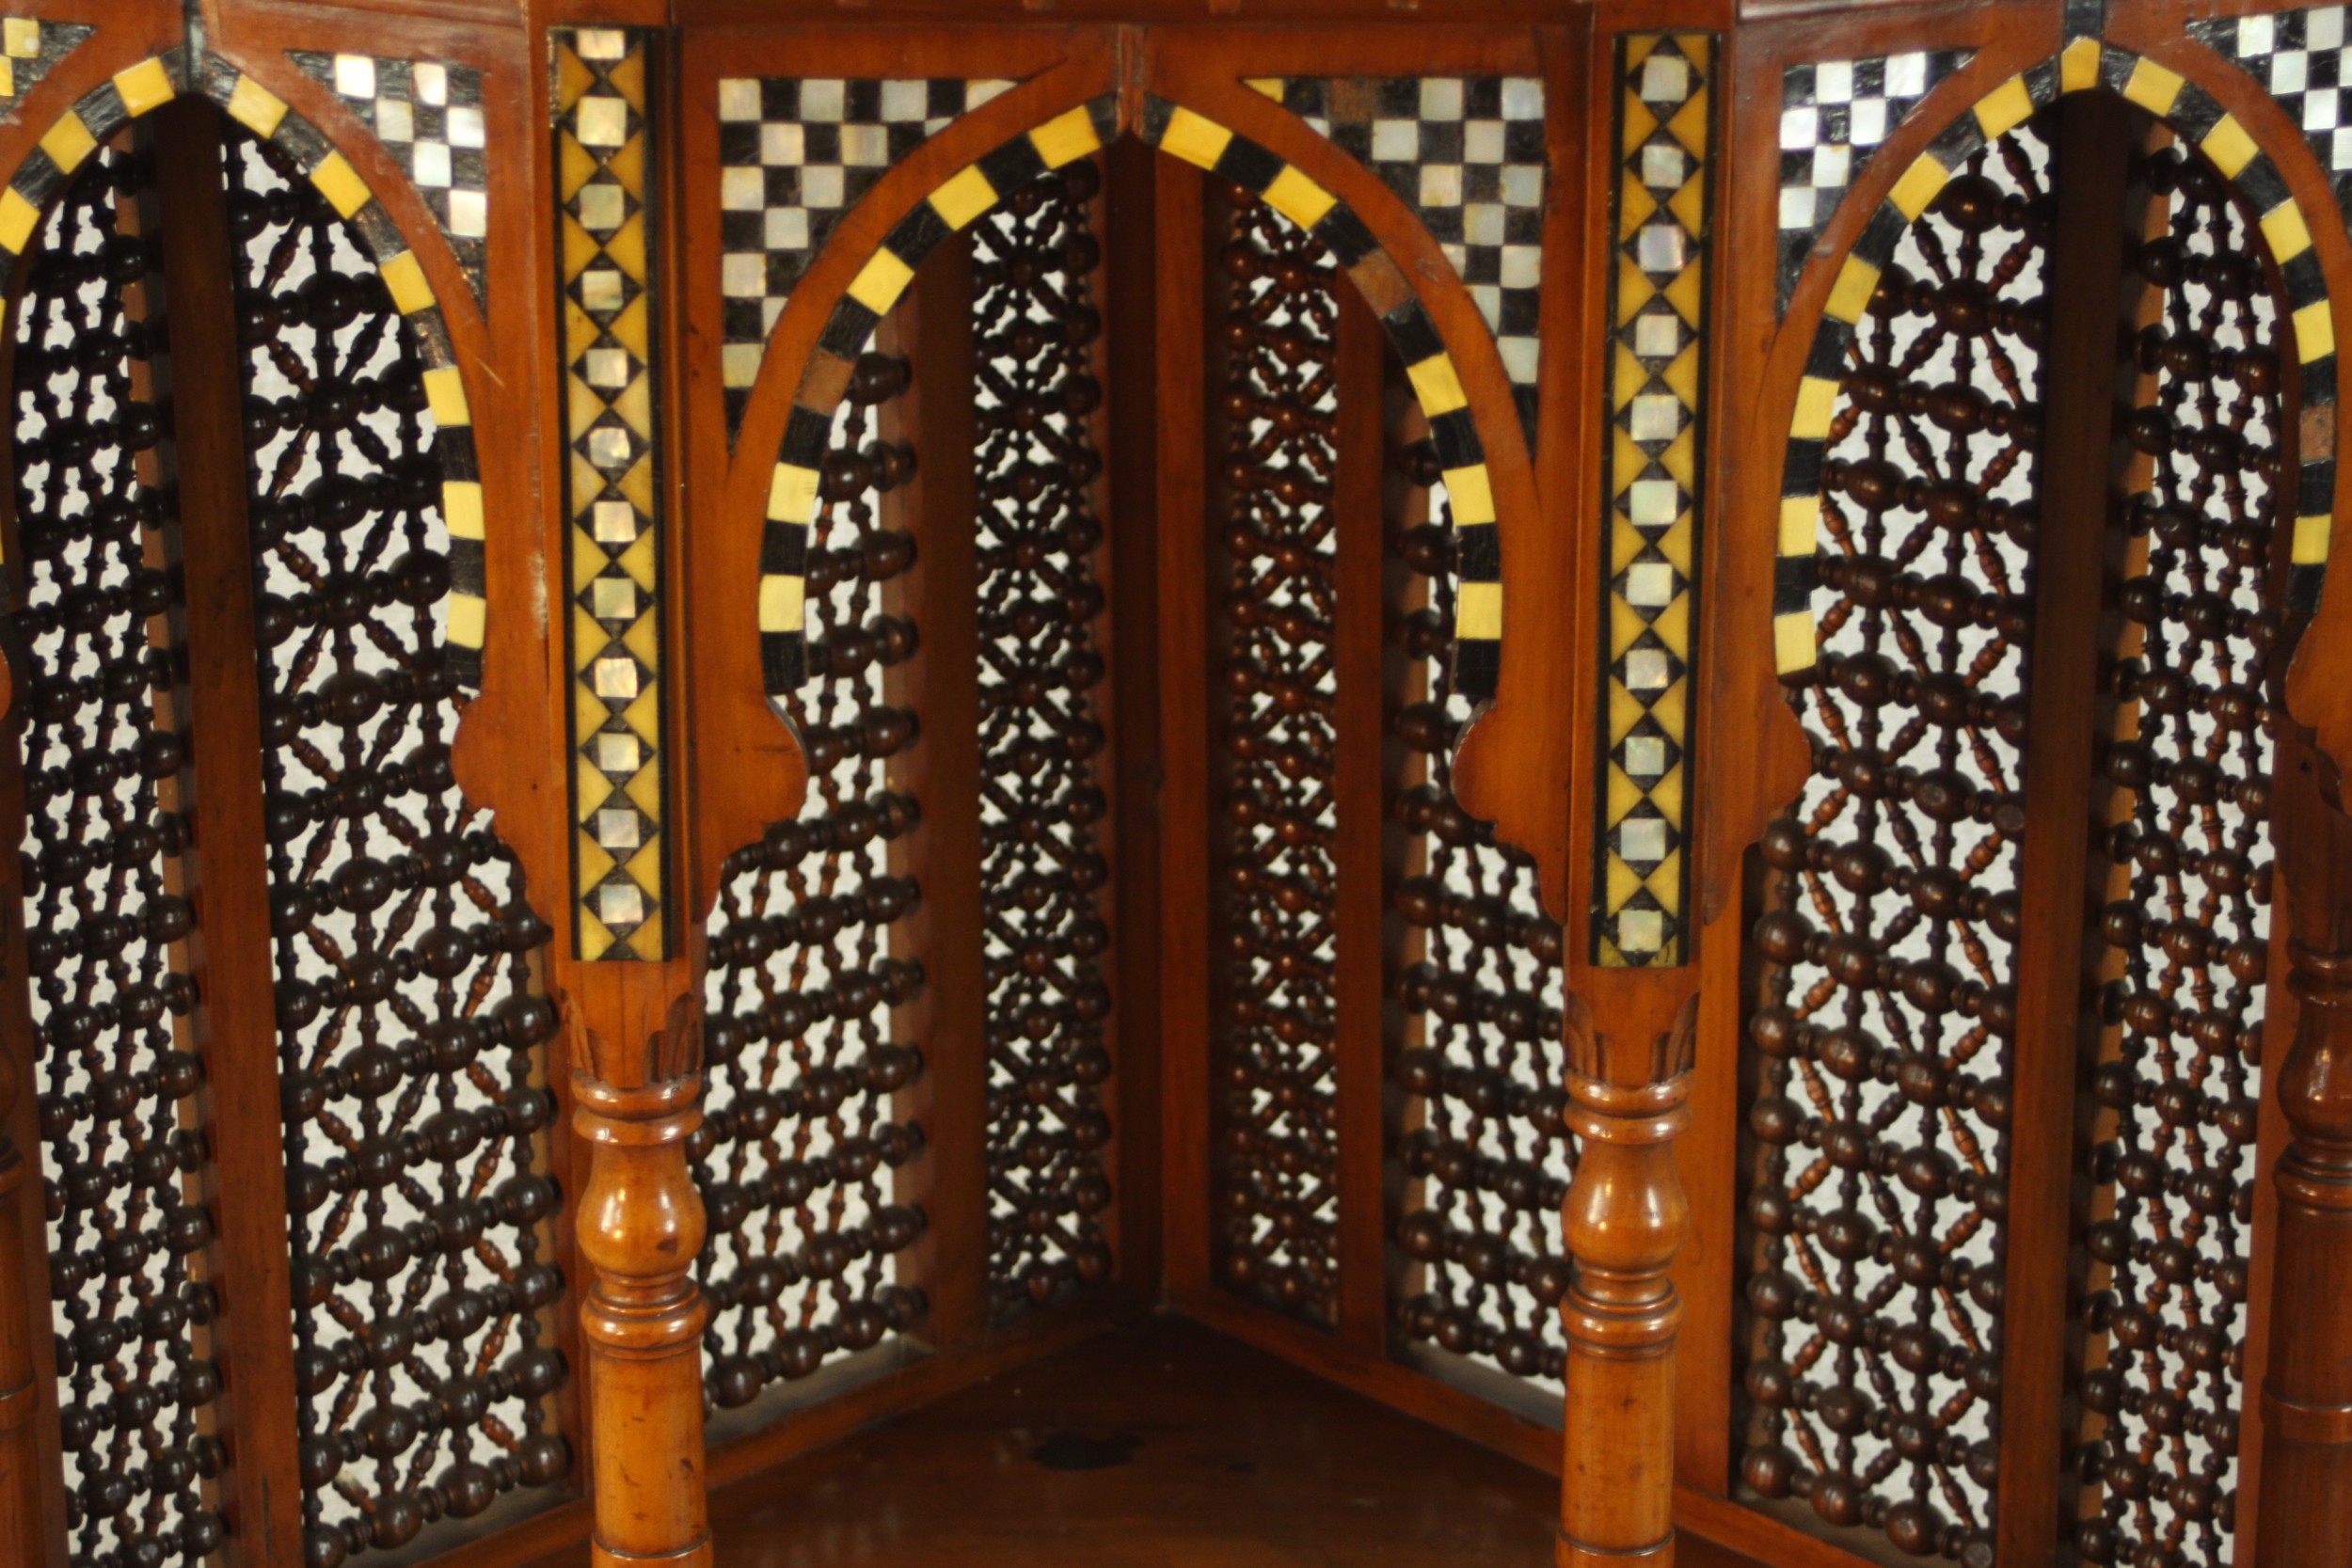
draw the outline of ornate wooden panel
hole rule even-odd
[[[1110,1013],[1106,861],[1100,839],[1109,803],[1098,774],[1109,741],[1096,702],[1107,667],[1096,626],[1107,602],[1095,570],[1105,531],[1094,507],[1104,463],[1094,418],[1104,400],[1099,372],[1099,164],[1085,158],[1023,185],[973,225],[978,557],[975,575],[980,620],[981,872],[988,975],[984,1027],[991,1063],[988,1117],[991,1310],[1000,1318],[1109,1275]]]
[[[556,1032],[555,1007],[538,992],[533,960],[551,933],[524,901],[520,867],[456,789],[449,763],[456,674],[444,655],[449,533],[440,513],[443,467],[421,373],[389,291],[331,202],[268,144],[236,134],[228,144],[229,214],[241,323],[262,678],[265,806],[288,1176],[309,1560],[329,1565],[349,1551],[400,1547],[436,1518],[475,1516],[505,1491],[560,1481],[571,1463],[548,1398],[567,1377],[547,1311],[564,1292],[549,1231],[564,1196],[547,1166],[556,1106],[544,1049]]]
[[[809,757],[810,786],[802,813],[728,858],[708,939],[705,1038],[709,1113],[688,1145],[711,1226],[698,1272],[715,1318],[706,1343],[707,1396],[722,1407],[746,1404],[769,1384],[807,1377],[832,1357],[870,1348],[920,1317],[923,1298],[895,1282],[891,1259],[922,1232],[922,1211],[891,1201],[889,1173],[922,1148],[922,1126],[895,1118],[891,1096],[925,1071],[921,1044],[891,1038],[891,1007],[913,1000],[925,983],[920,961],[893,953],[889,929],[922,895],[887,865],[888,844],[917,827],[921,802],[893,787],[891,760],[920,742],[916,715],[885,700],[884,673],[911,654],[917,629],[888,597],[888,585],[913,562],[915,541],[883,514],[884,498],[914,473],[913,449],[879,436],[875,410],[907,387],[906,361],[877,351],[860,356],[825,453],[805,563],[809,679],[780,701]]]
[[[2138,166],[2151,215],[2124,283],[2141,293],[2128,363],[2138,383],[2126,431],[2136,461],[2116,501],[2110,589],[2124,619],[2105,672],[2117,701],[2100,742],[2110,805],[2102,866],[2108,898],[2097,920],[2100,992],[2090,1221],[2079,1241],[2088,1345],[2072,1383],[2083,1413],[2075,1473],[2090,1492],[2074,1544],[2087,1563],[2233,1561],[2257,1133],[2270,953],[2270,789],[2280,654],[2289,644],[2282,562],[2293,547],[2280,311],[2267,285],[2271,262],[2257,228],[2204,157],[2177,149],[2153,150]]]
[[[1754,1248],[1744,1285],[1751,1327],[1744,1481],[1763,1497],[1803,1497],[1828,1525],[1868,1525],[1905,1551],[1973,1553],[1989,1562],[2000,1385],[2004,1130],[2010,1095],[2026,649],[2032,627],[2030,568],[2047,238],[2048,149],[2039,129],[2025,125],[1975,152],[1903,235],[1851,332],[1835,404],[1802,414],[1788,483],[1793,496],[1819,465],[1819,657],[1810,671],[1783,676],[1813,747],[1813,776],[1794,811],[1765,832],[1771,902],[1750,938],[1766,968],[1748,1034],[1756,1080],[1746,1116],[1755,1159],[1743,1203]]]
[[[436,1520],[476,1516],[505,1493],[557,1483],[571,1466],[551,1398],[568,1377],[548,1311],[564,1291],[554,1251],[548,1044],[556,1027],[534,968],[548,932],[524,902],[519,866],[454,786],[448,747],[467,663],[451,646],[458,548],[443,517],[445,480],[471,476],[469,431],[442,432],[401,298],[330,194],[281,146],[256,138],[204,111],[173,179],[211,188],[158,194],[146,132],[93,151],[40,235],[30,309],[17,315],[15,450],[21,540],[36,569],[20,626],[53,667],[34,683],[37,719],[81,760],[44,765],[42,729],[28,734],[27,948],[36,1013],[71,1016],[43,1100],[51,1162],[75,1203],[54,1212],[52,1272],[84,1401],[63,1419],[80,1551],[100,1560],[203,1557],[222,1542],[224,1503],[253,1513],[257,1473],[280,1453],[312,1563],[405,1545]],[[193,941],[196,911],[250,886],[261,948]],[[244,663],[220,659],[238,609],[183,590],[225,569],[253,581],[256,610]],[[271,1372],[246,1352],[289,1307],[294,1342],[284,1407],[256,1402]],[[217,321],[192,282],[180,324],[151,320],[144,307],[163,273],[216,289]],[[242,1335],[243,1402],[227,1413],[218,1361]],[[167,499],[199,494],[203,535],[191,549]],[[229,1191],[227,1152],[245,1180],[264,1168],[282,1192]],[[190,718],[211,702],[215,739],[197,762]],[[255,1053],[274,1006],[278,1050]],[[160,234],[158,211],[199,215]],[[222,363],[196,340],[217,327]]]
[[[183,858],[189,845],[183,774],[193,737],[176,691],[183,608],[167,536],[175,521],[156,446],[163,436],[164,352],[152,327],[139,199],[151,197],[152,166],[112,146],[99,151],[44,224],[12,325],[17,543],[24,564],[18,628],[31,657],[21,682],[26,829],[22,874],[42,1158],[49,1176],[50,1273],[72,1549],[86,1560],[201,1558],[226,1539],[215,1489],[228,1456],[213,1430],[220,1381],[205,1336],[221,1304],[202,1267],[210,1220],[190,1195],[209,1157],[193,1114],[202,1069],[185,1036],[199,997]]]
[[[1559,1228],[1573,1157],[1565,1122],[1563,930],[1541,908],[1532,862],[1463,809],[1454,794],[1452,747],[1472,706],[1453,684],[1453,533],[1437,453],[1418,440],[1402,451],[1398,465],[1421,510],[1435,505],[1439,515],[1391,534],[1420,605],[1398,609],[1391,626],[1407,659],[1407,689],[1391,698],[1392,733],[1415,759],[1418,777],[1392,803],[1415,861],[1394,894],[1409,933],[1391,980],[1408,1020],[1391,1077],[1406,1098],[1395,1157],[1416,1185],[1396,1223],[1396,1241],[1421,1272],[1396,1305],[1398,1324],[1407,1338],[1491,1362],[1516,1376],[1557,1383],[1565,1355],[1558,1312],[1568,1272]]]
[[[1248,192],[1232,191],[1232,230],[1220,257],[1227,277],[1223,372],[1227,649],[1217,737],[1224,785],[1216,848],[1224,882],[1220,1001],[1224,1012],[1222,1266],[1227,1280],[1304,1316],[1327,1321],[1334,1310],[1338,1192],[1333,1061],[1337,803],[1333,795],[1337,518],[1332,510],[1337,289],[1346,286],[1331,255],[1309,234]]]

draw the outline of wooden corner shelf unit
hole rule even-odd
[[[2177,0],[0,0],[0,1565],[88,1568],[877,1568],[1518,1564],[1576,1568],[2352,1568],[2352,591],[2328,566],[2352,492],[2336,345],[2352,335],[2352,95],[2344,6]]]

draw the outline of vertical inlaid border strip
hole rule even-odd
[[[647,111],[652,34],[647,28],[581,27],[550,32],[560,331],[564,371],[564,631],[570,684],[569,721],[575,955],[581,959],[658,961],[668,957],[672,942],[666,832],[668,786],[663,722],[663,477],[660,458],[653,121]]]
[[[1674,966],[1689,960],[1689,845],[1692,837],[1691,699],[1703,508],[1716,35],[1707,33],[1621,34],[1616,42],[1608,352],[1603,470],[1598,768],[1595,793],[1593,961],[1604,967]]]

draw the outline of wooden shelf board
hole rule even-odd
[[[719,1564],[728,1568],[1550,1568],[1558,1500],[1551,1478],[1186,1320],[1164,1315],[1102,1332],[714,1492],[711,1504]],[[1682,1568],[1755,1568],[1749,1561],[1692,1538],[1680,1550]],[[577,1550],[545,1558],[532,1568],[571,1568]]]

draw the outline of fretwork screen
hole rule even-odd
[[[572,1459],[555,1413],[570,1373],[554,1312],[566,1289],[551,1236],[560,1207],[547,1051],[558,1025],[536,968],[548,930],[523,901],[520,868],[454,784],[449,753],[460,678],[445,656],[451,544],[439,509],[444,473],[469,459],[432,417],[418,356],[360,236],[281,155],[201,106],[174,114],[167,150],[146,126],[97,150],[40,228],[13,330],[14,634],[24,649],[24,729],[9,761],[40,1101],[68,1533],[80,1561],[204,1561],[224,1541],[223,1509],[278,1465],[299,1490],[305,1557],[317,1568],[388,1551],[567,1481]]]
[[[2293,623],[2286,611],[2296,426],[2291,334],[2260,229],[2209,162],[2141,121],[2128,157],[2101,158],[2091,120],[2048,112],[1978,151],[1905,235],[1854,333],[1823,463],[1817,667],[1787,687],[1813,747],[1813,782],[1762,840],[1764,902],[1748,937],[1761,972],[1748,1027],[1741,1480],[1750,1497],[1867,1555],[1867,1531],[1906,1554],[1991,1565],[2011,1482],[2004,1432],[2062,1408],[2068,1424],[2058,1531],[2085,1563],[2228,1563],[2235,1524],[2265,984],[2270,971],[2269,738]],[[2052,1256],[2010,1235],[2012,1192],[2050,1177],[2077,1184],[2063,1253]],[[2068,1085],[2074,1143],[2031,1174],[2021,1074]],[[2063,1270],[2063,1319],[2022,1323],[2005,1309],[2028,1269]],[[2036,1338],[2064,1341],[2062,1390],[2021,1380],[2014,1352]],[[2066,312],[2117,316],[2113,337],[2087,348],[2054,324]],[[2093,440],[2058,444],[2069,404],[2099,414],[2113,405]],[[2053,990],[2080,1006],[2032,1011]]]

